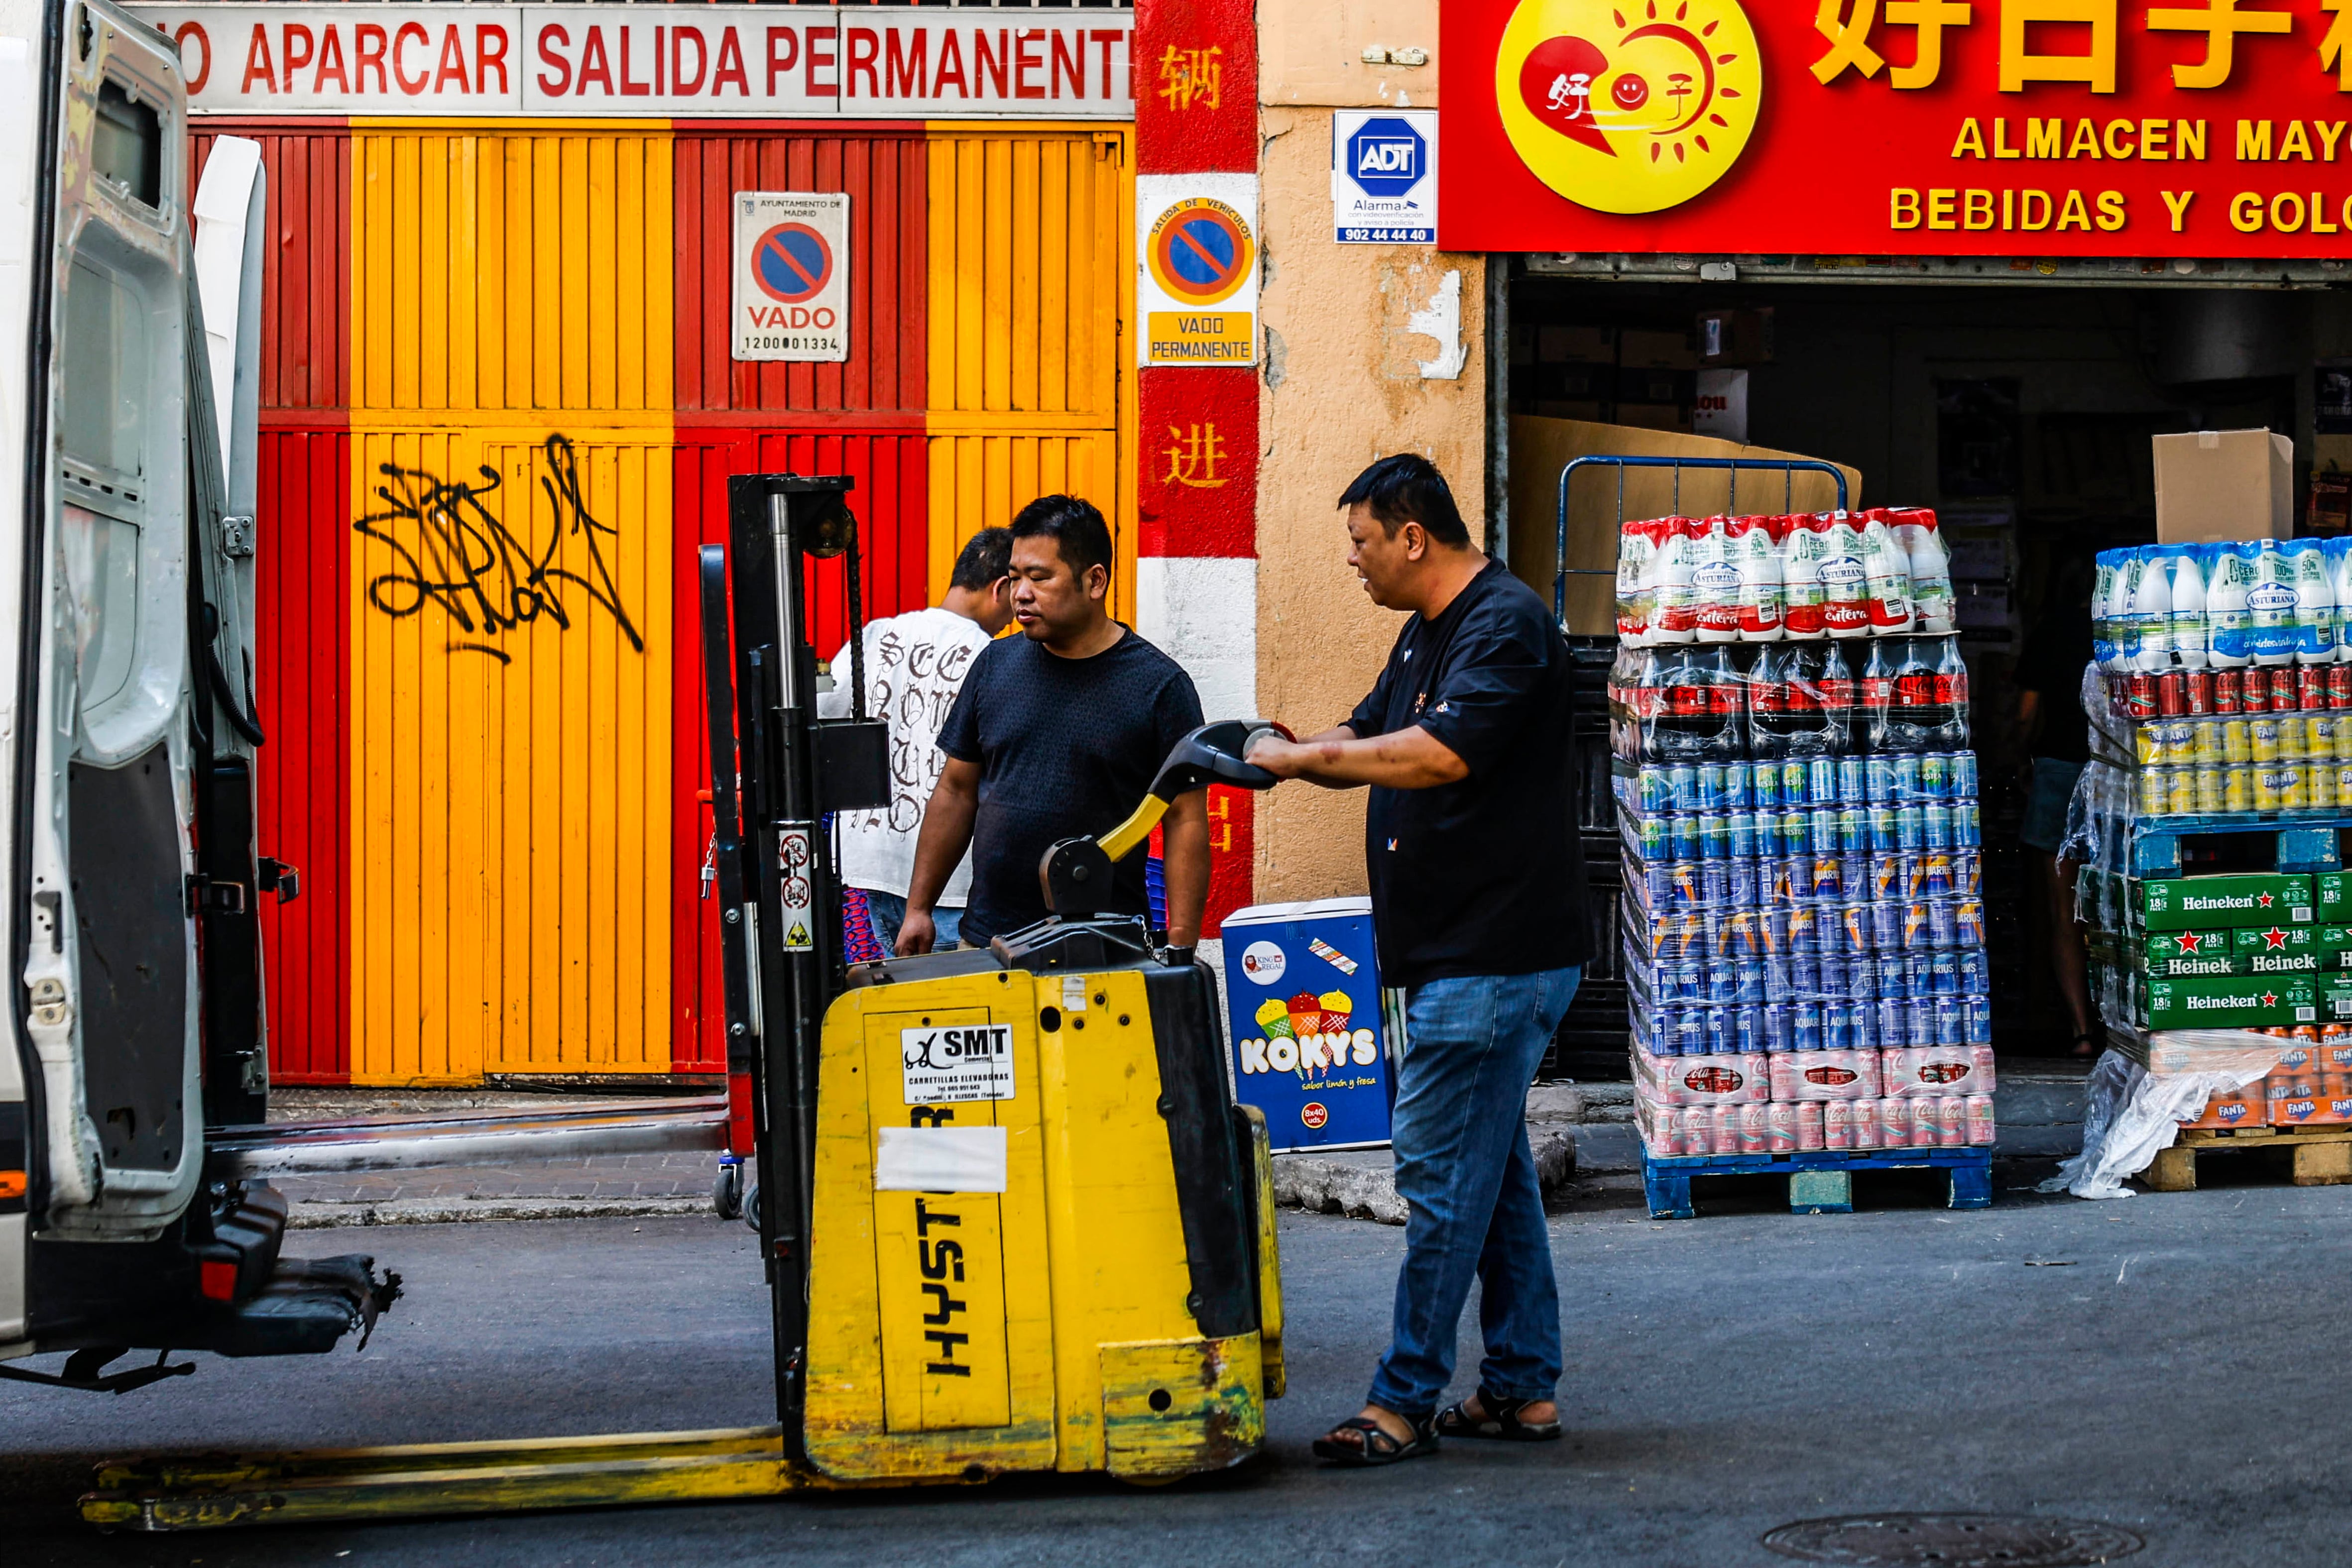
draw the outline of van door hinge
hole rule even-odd
[[[300,875],[299,868],[268,856],[260,856],[257,862],[258,872],[256,888],[257,893],[276,893],[280,904],[296,901],[300,895]]]
[[[191,915],[209,914],[244,914],[248,908],[247,890],[243,883],[232,882],[217,882],[204,873],[194,873],[187,877],[187,909]]]
[[[237,559],[251,558],[256,554],[255,517],[243,515],[228,515],[221,517],[221,552],[226,559]]]

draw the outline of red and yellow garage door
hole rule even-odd
[[[720,1070],[714,909],[697,895],[708,828],[691,561],[696,545],[723,538],[728,474],[787,469],[856,476],[870,612],[895,613],[940,591],[961,539],[1048,490],[1091,496],[1118,528],[1120,605],[1133,601],[1133,428],[1120,372],[1119,297],[1131,260],[1129,129],[1092,123],[212,120],[204,126],[263,143],[275,233],[265,291],[260,525],[264,850],[302,868],[305,896],[267,914],[273,1074],[278,1082],[467,1083],[489,1075],[653,1074]],[[748,189],[851,193],[853,351],[845,364],[737,365],[728,356],[729,195]]]

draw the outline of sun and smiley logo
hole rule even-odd
[[[1496,96],[1507,135],[1528,169],[1561,196],[1590,209],[1629,215],[1680,205],[1706,190],[1734,164],[1749,139],[1761,101],[1762,79],[1758,42],[1738,0],[1522,0],[1505,30],[1496,62]]]

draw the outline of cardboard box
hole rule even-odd
[[[2293,444],[2289,438],[2263,429],[2157,434],[2152,439],[2158,542],[2168,543],[2291,538],[2293,533]]]
[[[2144,879],[2140,884],[2140,903],[2147,931],[2158,931],[2312,923],[2314,916],[2313,878],[2307,874],[2267,873],[2212,875],[2176,879]]]
[[[1617,363],[1625,368],[1684,371],[1699,369],[1698,356],[1687,334],[1626,329],[1619,334]]]
[[[2352,924],[2352,874],[2339,872],[2318,873],[2315,878],[2315,903],[2318,910],[2317,918],[2324,924]]]
[[[2255,951],[2233,956],[2233,962],[2244,966],[2240,972],[2251,975],[2304,974],[2315,976],[2321,972],[2321,956],[2316,950],[2300,952],[2284,951]]]
[[[1621,402],[1614,407],[1617,423],[1634,428],[1688,434],[1688,411],[1682,405],[1671,402],[1651,403]]]
[[[1667,516],[1677,509],[1695,517],[1719,512],[1818,511],[1836,505],[1836,488],[1828,474],[1801,471],[1785,488],[1782,474],[1739,474],[1735,494],[1727,471],[1683,470],[1677,501],[1674,471],[1663,468],[1609,470],[1597,466],[1580,470],[1569,497],[1567,627],[1575,633],[1614,634],[1615,573],[1619,541],[1618,478],[1622,475],[1623,520]],[[1547,417],[1539,405],[1537,415],[1514,415],[1509,424],[1510,552],[1512,570],[1551,603],[1558,558],[1556,540],[1559,478],[1566,463],[1578,456],[1602,455],[1782,459],[1804,455],[1713,439],[1569,417]],[[1866,505],[1861,470],[1846,465],[1847,505],[1855,509]]]
[[[2322,981],[2319,995],[2319,1014],[2322,1019],[2329,1020],[2352,1020],[2352,980],[2340,977],[2330,977]]]
[[[2316,986],[2309,976],[2253,976],[2189,979],[2150,979],[2144,993],[2142,1025],[2151,1030],[2269,1028],[2315,1022],[2318,1015]]]
[[[1601,327],[1545,325],[1536,328],[1535,358],[1538,362],[1583,364],[1607,366],[1617,362],[1617,347],[1614,329]]]
[[[1775,310],[1769,307],[1758,309],[1718,309],[1700,313],[1696,321],[1696,345],[1700,365],[1709,368],[1751,367],[1772,361]]]

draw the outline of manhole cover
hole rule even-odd
[[[1807,1562],[1849,1565],[1853,1568],[2065,1568],[2109,1563],[2141,1550],[2145,1541],[2128,1530],[2099,1521],[1969,1513],[1907,1513],[1810,1520],[1781,1526],[1763,1536],[1762,1544],[1778,1553]]]

